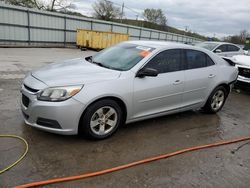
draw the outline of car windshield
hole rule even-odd
[[[154,49],[155,48],[144,46],[128,43],[122,43],[117,45],[116,45],[103,50],[96,54],[92,57],[92,62],[98,65],[108,68],[112,69],[117,70],[125,71],[130,69],[134,66],[145,57],[151,53]]]
[[[219,44],[213,43],[204,42],[200,43],[197,43],[195,46],[201,47],[209,50],[211,51]]]

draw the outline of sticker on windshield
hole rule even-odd
[[[150,51],[144,50],[139,53],[139,54],[141,57],[145,57],[151,53]]]
[[[136,49],[137,49],[145,51],[150,51],[151,49],[152,48],[141,46],[137,46]]]

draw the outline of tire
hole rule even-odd
[[[107,138],[114,134],[117,130],[119,126],[123,123],[123,116],[121,108],[114,100],[106,99],[104,99],[96,102],[90,105],[84,113],[79,126],[79,134],[86,136],[88,138],[94,139],[98,140]]]
[[[210,95],[204,107],[203,108],[204,111],[208,113],[216,113],[221,110],[224,105],[225,102],[228,95],[228,93],[226,89],[222,86],[218,86],[218,87],[214,89],[212,93]]]

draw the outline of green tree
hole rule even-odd
[[[144,9],[143,15],[146,20],[146,21],[160,25],[165,26],[167,25],[167,19],[165,15],[162,10],[163,9],[150,9],[146,8],[148,9]]]
[[[109,21],[120,17],[121,16],[121,12],[120,8],[114,6],[113,3],[107,0],[97,0],[92,6],[94,10],[93,16],[98,19],[107,20]]]

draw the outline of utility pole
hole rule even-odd
[[[121,24],[122,22],[124,11],[124,3],[123,1],[121,12]]]
[[[139,17],[138,13],[136,16],[136,20],[138,20],[138,15]]]
[[[184,34],[186,37],[186,34],[188,30],[188,26],[185,26],[185,30]]]

